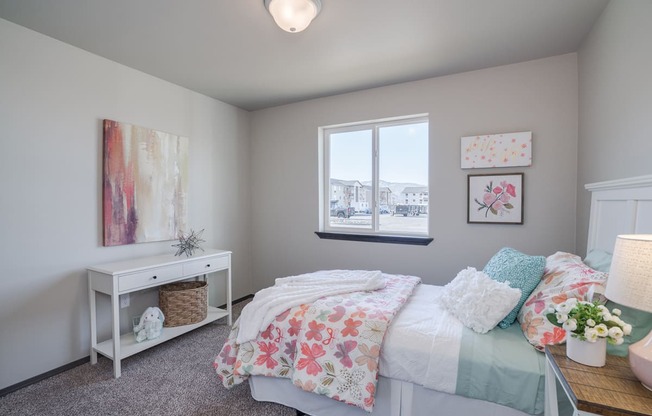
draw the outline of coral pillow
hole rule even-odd
[[[479,333],[485,333],[492,329],[510,312],[520,299],[522,291],[510,287],[508,284],[495,281],[484,273],[471,267],[459,272],[455,279],[445,286],[441,298],[441,304],[467,327]]]
[[[518,312],[523,304],[539,282],[544,272],[546,260],[544,256],[530,256],[511,248],[503,248],[492,257],[486,265],[483,271],[494,280],[501,282],[507,282],[513,288],[521,289],[521,299],[511,311],[498,325],[502,328],[507,328],[516,320]]]
[[[569,253],[557,252],[546,259],[545,273],[539,284],[525,302],[518,315],[518,320],[525,336],[532,345],[542,351],[545,345],[563,343],[566,339],[566,331],[550,323],[546,317],[549,308],[553,308],[558,304],[563,302],[570,298],[575,298],[579,300],[592,301],[593,293],[603,293],[607,279],[608,274],[594,270],[583,263],[580,257]]]

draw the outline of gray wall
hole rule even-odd
[[[575,237],[578,86],[576,54],[568,55],[380,88],[304,102],[255,112],[252,119],[252,145],[253,275],[257,289],[273,284],[273,278],[325,268],[352,268],[373,269],[421,276],[425,282],[442,284],[451,280],[459,270],[467,266],[482,268],[488,259],[502,246],[508,245],[529,253],[547,255],[559,250],[574,251]],[[319,126],[419,113],[430,113],[430,234],[435,240],[427,247],[321,240],[314,233],[318,228],[318,146],[317,131]],[[468,173],[525,172],[525,225],[466,224],[466,182]],[[533,131],[533,166],[522,168],[460,170],[460,137],[504,132]]]
[[[249,113],[75,48],[0,19],[0,175],[2,186],[0,212],[0,389],[89,355],[88,287],[85,266],[111,261],[172,251],[171,242],[152,243],[115,247],[101,247],[102,118],[108,118],[187,136],[190,140],[189,224],[196,229],[205,228],[206,246],[234,250],[234,296],[239,297],[252,293],[250,263],[250,182]],[[121,317],[127,322],[130,315],[139,315],[146,304],[157,300],[145,292],[145,300],[132,296],[132,308],[126,309]],[[224,301],[223,294],[216,294],[216,301]]]
[[[585,254],[590,202],[590,195],[584,188],[584,184],[599,181],[652,174],[652,28],[652,0],[612,0],[609,4],[583,44],[578,54],[579,70],[579,128],[577,253]]]

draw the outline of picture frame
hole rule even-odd
[[[523,224],[524,178],[524,173],[508,173],[504,174],[469,174],[467,182],[467,223],[517,224]]]

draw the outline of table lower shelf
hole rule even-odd
[[[151,340],[147,340],[140,342],[136,342],[134,334],[131,332],[124,334],[120,337],[120,359],[123,359],[188,332],[228,315],[226,310],[209,306],[206,318],[198,323],[174,327],[164,327],[161,334],[158,338]],[[109,339],[98,344],[95,348],[96,352],[108,358],[113,360],[113,340]]]

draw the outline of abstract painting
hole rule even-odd
[[[187,222],[188,153],[188,138],[112,120],[104,120],[103,205],[104,245],[110,246],[177,239],[179,232],[185,231]]]
[[[521,166],[531,166],[532,162],[532,132],[520,132],[516,133],[509,133],[477,136],[461,137],[461,169],[476,168],[514,167]]]
[[[523,173],[513,173],[501,175],[490,174],[482,175],[468,175],[468,200],[467,223],[476,223],[515,224],[523,224]]]

